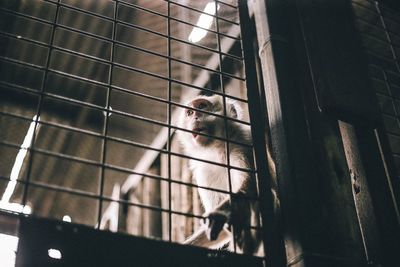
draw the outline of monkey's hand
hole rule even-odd
[[[230,222],[229,221],[229,212],[225,212],[219,211],[216,210],[205,215],[204,223],[206,227],[206,235],[208,239],[212,241],[217,239],[225,224]]]

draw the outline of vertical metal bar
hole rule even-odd
[[[167,45],[168,59],[168,115],[167,113],[168,121],[168,137],[167,141],[168,163],[168,201],[169,207],[168,205],[169,214],[168,219],[169,217],[169,241],[172,242],[172,199],[171,201],[172,195],[171,170],[171,131],[172,111],[171,100],[172,102],[171,89],[172,84],[171,80],[172,76],[171,52],[171,13],[171,8],[170,1],[168,1],[167,6],[167,35],[168,41]]]
[[[232,202],[232,182],[231,177],[230,156],[229,137],[228,130],[229,132],[227,120],[226,101],[226,96],[223,77],[222,62],[223,62],[221,45],[220,34],[219,24],[218,7],[218,1],[215,1],[215,20],[217,36],[217,42],[219,58],[219,66],[220,74],[219,74],[221,90],[223,94],[222,98],[223,100],[224,121],[225,135],[226,140],[225,144],[226,156],[226,160],[228,176],[229,194],[231,204]],[[233,242],[234,252],[236,253],[237,249],[235,237],[235,235],[233,235]]]
[[[52,25],[51,37],[49,45],[49,50],[47,54],[44,77],[43,76],[42,84],[40,90],[39,101],[36,112],[36,119],[34,128],[33,137],[30,146],[29,145],[30,151],[28,165],[27,170],[27,174],[25,186],[23,191],[22,204],[24,206],[26,205],[27,201],[30,177],[31,175],[33,162],[35,141],[37,136],[37,131],[39,118],[42,110],[43,100],[47,77],[48,75],[52,52],[53,50],[53,45],[59,12],[60,6],[60,0],[58,0],[56,4],[56,11]]]
[[[265,111],[261,110],[260,91],[256,72],[255,55],[253,45],[254,35],[253,37],[250,30],[252,26],[247,5],[247,1],[239,1],[239,15],[241,31],[241,36],[245,69],[246,82],[248,98],[248,102],[252,137],[254,145],[255,162],[257,171],[257,181],[259,192],[261,218],[262,218],[264,249],[266,266],[278,267],[279,266],[286,266],[286,256],[283,238],[276,224],[277,220],[274,210],[273,198],[271,189],[272,179],[269,172],[267,164],[267,155],[265,138],[266,120]]]
[[[107,143],[108,125],[110,114],[111,93],[112,89],[113,71],[113,67],[112,63],[114,62],[115,46],[116,32],[117,18],[118,4],[118,0],[116,0],[115,3],[113,15],[113,25],[111,50],[110,59],[111,65],[110,63],[110,68],[108,82],[106,104],[105,118],[102,133],[103,140],[102,145],[101,152],[102,150],[101,163],[100,183],[99,194],[99,206],[98,213],[97,228],[99,228],[101,223],[102,213],[104,188],[105,172],[105,167],[107,152]]]

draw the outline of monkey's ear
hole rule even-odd
[[[235,119],[241,119],[242,117],[242,109],[239,104],[238,104],[234,102],[230,102],[230,100],[227,104],[228,106],[229,116]]]

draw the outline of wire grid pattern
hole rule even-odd
[[[173,176],[171,170],[172,157],[194,159],[172,149],[172,137],[174,130],[191,131],[179,128],[173,121],[173,111],[186,106],[179,101],[184,90],[221,95],[226,105],[226,98],[236,100],[246,107],[247,98],[227,91],[228,81],[243,83],[245,79],[241,73],[225,69],[232,61],[243,67],[239,35],[233,35],[226,28],[239,27],[237,6],[229,2],[215,1],[216,11],[213,28],[207,29],[208,34],[215,34],[216,38],[212,46],[205,42],[197,44],[173,34],[172,23],[193,27],[195,23],[172,14],[180,11],[193,12],[195,18],[202,14],[202,8],[190,6],[183,1],[152,1],[162,3],[164,12],[142,5],[147,1],[99,1],[106,9],[96,8],[92,1],[87,5],[74,1],[31,0],[30,5],[40,5],[35,9],[7,0],[0,7],[4,22],[0,29],[1,45],[7,48],[0,56],[2,73],[0,81],[5,103],[0,111],[2,121],[0,147],[4,159],[1,164],[4,170],[0,174],[1,188],[4,189],[11,179],[10,174],[12,163],[18,151],[22,149],[29,152],[23,163],[21,173],[16,179],[17,188],[11,200],[24,205],[36,202],[43,206],[40,215],[60,218],[59,207],[55,208],[52,202],[58,194],[72,195],[58,199],[61,203],[80,198],[85,200],[74,204],[71,209],[82,209],[96,219],[83,219],[77,222],[100,227],[102,218],[111,202],[168,214],[168,240],[172,242],[172,215],[179,215],[201,219],[202,215],[176,210],[171,205],[172,185],[176,184],[193,188],[201,188],[233,195],[229,171],[236,170],[255,174],[257,170],[231,166],[228,156],[226,163],[217,163],[210,159],[195,159],[196,160],[226,168],[229,178],[229,191],[201,187],[192,182],[182,181]],[[169,201],[168,208],[134,202],[120,196],[116,198],[111,194],[109,172],[119,173],[125,179],[131,174],[167,183]],[[137,148],[144,152],[151,151],[167,156],[168,168],[166,177],[159,173],[138,172],[129,165],[110,160],[110,156],[118,158],[118,145]],[[143,141],[113,134],[113,120],[117,116],[122,124],[129,119],[145,123],[155,132],[161,132],[163,128],[167,129],[165,146],[157,147],[149,140]],[[147,77],[167,86],[163,97],[151,91],[136,91],[123,85],[116,77],[124,71]],[[154,113],[159,114],[158,104],[164,105],[162,117],[135,114],[115,107],[120,99],[115,93],[147,100],[157,104],[140,106],[139,109],[155,109]],[[141,60],[151,57],[164,60],[166,68],[161,72],[125,62],[119,53],[121,49],[144,54]],[[125,9],[135,10],[136,14],[142,12],[166,20],[166,29],[161,31],[142,26],[122,14]],[[220,91],[205,85],[201,86],[177,76],[177,63],[193,69],[190,75],[196,77],[205,72],[211,77],[217,77]],[[128,32],[134,30],[144,35],[149,34],[160,40],[166,51],[158,48],[152,49],[125,39],[118,34],[124,30]],[[217,64],[214,68],[201,63],[194,63],[196,56],[188,60],[175,54],[177,43],[200,51],[196,58],[205,58],[204,53],[217,56]],[[61,42],[63,33],[89,39],[100,54],[79,46],[79,42],[71,44]],[[91,90],[87,95],[79,95],[79,87],[75,88],[76,92],[66,93],[58,89],[50,90],[51,87],[62,87],[65,81],[71,82],[73,86],[82,85]],[[21,148],[21,142],[28,126],[33,122],[35,128],[30,146]],[[68,178],[68,164],[86,165],[93,170],[76,174]],[[226,142],[226,150],[229,155],[229,143],[251,148],[251,144],[229,140],[228,136],[221,137],[197,133]],[[82,137],[92,145],[82,146],[83,152],[74,153],[74,143]],[[223,47],[226,39],[239,44],[239,53]],[[53,178],[64,182],[52,183],[49,177],[43,180],[31,177],[48,176],[55,173],[61,176]],[[57,162],[51,167],[59,172],[50,172],[46,165],[47,156]],[[225,128],[229,119],[250,127],[249,121],[227,118],[224,109]],[[23,41],[25,50],[19,53],[12,49],[13,45]],[[95,22],[93,27],[86,26],[84,21],[79,22],[81,14],[89,21]],[[85,182],[88,176],[100,177],[94,182]],[[62,131],[67,141],[59,140],[60,136],[56,131]],[[82,119],[83,110],[76,111],[75,107],[84,110],[86,119]],[[54,112],[63,119],[51,118]],[[46,140],[46,146],[41,146],[42,139]],[[248,196],[249,199],[258,200],[256,196]],[[76,61],[73,67],[64,66]],[[108,148],[115,145],[113,153]],[[32,120],[32,115],[36,115],[36,120]],[[206,2],[200,1],[202,7]],[[13,31],[14,25],[18,30]],[[52,84],[53,79],[58,81]]]
[[[355,11],[357,26],[362,38],[363,45],[368,56],[370,75],[371,80],[376,93],[381,110],[384,126],[389,142],[396,169],[396,179],[400,179],[400,63],[399,59],[400,55],[400,13],[390,8],[380,1],[362,0],[353,0],[353,6]]]

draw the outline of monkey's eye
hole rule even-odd
[[[199,109],[203,109],[206,108],[207,105],[204,103],[200,103],[197,108]]]
[[[186,112],[187,117],[188,116],[190,116],[195,112],[193,110],[188,109]]]

